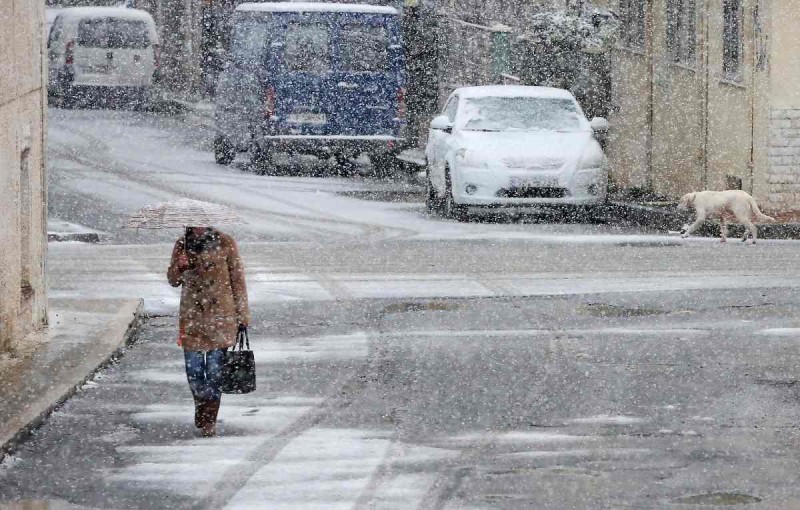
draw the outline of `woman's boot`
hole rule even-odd
[[[204,437],[212,437],[216,435],[216,425],[217,417],[220,405],[220,400],[209,400],[204,402],[203,401],[204,415],[204,419],[202,424],[203,434]]]
[[[194,407],[195,411],[194,418],[194,423],[196,428],[203,428],[203,401],[195,396],[194,399]]]

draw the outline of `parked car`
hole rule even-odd
[[[159,43],[154,20],[147,12],[135,9],[112,7],[72,7],[58,10],[48,37],[49,71],[49,91],[68,100],[92,91],[114,89],[132,93],[140,97],[146,97],[159,64]]]
[[[341,163],[359,154],[368,154],[375,160],[391,155],[402,141],[405,112],[404,68],[399,11],[386,6],[324,3],[244,3],[235,9],[230,53],[217,85],[215,114],[217,134],[214,146],[215,160],[220,164],[229,164],[238,152],[249,151],[251,159],[262,168],[269,165],[274,152],[313,154],[324,158],[335,156]]]
[[[565,90],[542,87],[512,86],[462,87],[451,94],[441,115],[432,120],[426,149],[427,171],[427,206],[429,211],[441,211],[447,217],[464,218],[471,209],[494,207],[510,207],[519,208],[548,204],[590,205],[606,201],[609,162],[594,135],[596,131],[606,131],[609,125],[605,119],[595,118],[589,123],[572,93]]]

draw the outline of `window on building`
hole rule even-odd
[[[723,0],[723,72],[726,79],[737,80],[741,80],[741,70],[743,53],[742,38],[742,0]]]
[[[667,18],[666,35],[667,52],[671,60],[675,62],[694,65],[696,55],[696,0],[667,0],[666,9]]]
[[[620,0],[619,9],[621,25],[620,30],[620,43],[625,47],[636,49],[643,50],[645,46],[646,8],[646,0]]]

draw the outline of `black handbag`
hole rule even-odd
[[[245,394],[255,391],[256,387],[256,371],[254,355],[250,348],[248,332],[246,327],[240,327],[237,335],[237,339],[236,343],[232,349],[225,352],[224,359],[221,392],[228,394]],[[245,351],[245,342],[247,348]]]

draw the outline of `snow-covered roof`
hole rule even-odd
[[[143,10],[120,7],[68,7],[57,10],[57,16],[65,18],[91,18],[108,17],[119,18],[129,20],[137,20],[152,23],[153,19],[149,13]]]
[[[509,85],[493,85],[491,86],[485,86],[465,87],[457,89],[454,93],[458,93],[460,97],[465,98],[490,97],[530,97],[551,98],[574,99],[574,96],[568,91],[563,89],[548,87]]]
[[[393,7],[361,4],[325,3],[299,2],[274,2],[270,3],[244,3],[239,5],[236,9],[237,11],[276,12],[345,12],[379,14],[399,15],[399,11]]]

